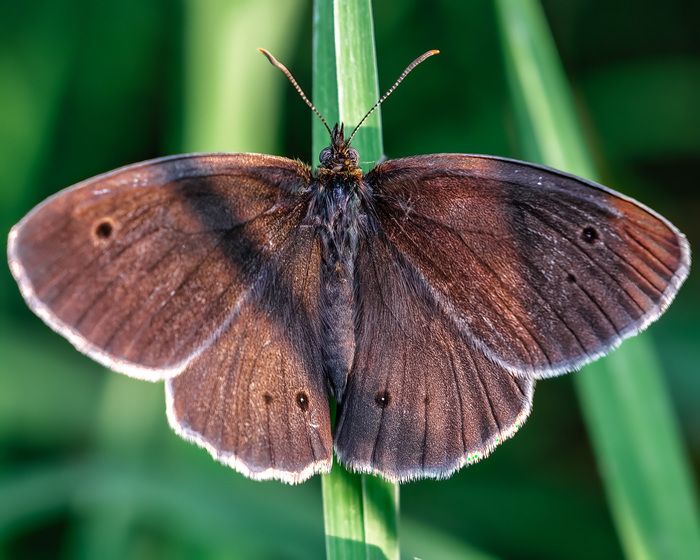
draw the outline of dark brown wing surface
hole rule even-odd
[[[467,337],[490,358],[516,375],[539,378],[567,372],[599,357],[621,341],[643,329],[664,311],[687,275],[690,261],[689,247],[683,235],[665,219],[635,201],[599,185],[554,170],[516,161],[492,157],[444,154],[394,160],[378,165],[366,178],[373,189],[378,220],[387,237],[422,282],[438,306]]]
[[[166,382],[169,421],[177,433],[209,450],[214,457],[252,478],[261,479],[275,478],[292,483],[300,482],[317,472],[326,472],[331,468],[332,446],[327,393],[322,364],[318,303],[320,264],[319,244],[312,229],[299,225],[306,208],[301,206],[297,212],[275,226],[273,237],[278,254],[271,256],[265,273],[237,305],[212,344],[192,361],[181,375]]]
[[[319,245],[311,229],[302,224],[306,214],[310,176],[307,168],[291,160],[252,154],[182,155],[133,165],[87,181],[57,194],[31,212],[10,234],[9,255],[12,270],[30,307],[80,350],[115,370],[150,380],[170,378],[166,388],[169,420],[176,432],[208,449],[217,459],[254,478],[277,478],[293,483],[330,468],[332,443],[320,351],[318,300],[320,266]]]
[[[11,231],[8,250],[11,269],[29,306],[52,328],[68,338],[81,351],[114,370],[149,380],[168,378],[181,372],[189,360],[209,346],[260,276],[268,272],[267,260],[279,250],[280,240],[272,234],[299,201],[310,181],[307,168],[288,159],[252,154],[180,155],[132,165],[97,177],[60,192],[34,209]]]
[[[376,237],[370,236],[361,244],[355,266],[357,303],[355,359],[345,389],[336,430],[335,445],[340,461],[354,470],[377,473],[392,480],[403,481],[418,478],[445,478],[462,466],[479,460],[520,427],[530,411],[534,381],[517,378],[484,357],[455,325],[429,294],[423,282],[380,232]]]

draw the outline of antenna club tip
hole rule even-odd
[[[436,49],[432,49],[434,50],[430,50],[429,53],[431,55],[435,55],[440,54],[440,50]]]
[[[276,60],[272,54],[267,50],[264,48],[258,48],[257,50],[265,56],[273,65]]]

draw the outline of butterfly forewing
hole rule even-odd
[[[356,351],[343,399],[336,435],[336,450],[341,461],[352,469],[380,474],[389,479],[401,481],[419,478],[444,478],[465,464],[479,460],[518,429],[529,413],[534,382],[512,376],[475,349],[428,293],[422,281],[381,233],[366,238],[359,250],[356,265]]]
[[[441,309],[484,355],[517,375],[543,377],[570,371],[601,355],[657,318],[670,302],[689,270],[689,249],[684,237],[666,220],[641,205],[602,186],[546,168],[499,158],[451,154],[408,158],[384,162],[366,177],[373,190],[378,221],[392,244],[409,265]]]
[[[29,305],[53,328],[68,338],[82,351],[115,370],[151,380],[178,374],[190,358],[211,343],[230,312],[249,291],[251,283],[266,270],[266,256],[275,252],[277,224],[297,202],[298,194],[308,188],[309,174],[305,167],[288,159],[249,154],[176,156],[129,166],[89,180],[61,192],[37,207],[12,230],[8,249],[11,268]]]

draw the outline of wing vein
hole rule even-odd
[[[558,235],[569,242],[569,244],[579,252],[586,256],[587,260],[594,264],[595,267],[614,282],[640,310],[643,314],[647,313],[644,309],[621,283],[609,272],[576,243],[569,237],[559,230],[553,225],[539,215],[535,208],[526,203],[521,203],[523,208],[525,208],[531,215]]]
[[[139,330],[139,334],[149,325],[153,323],[154,319],[157,318],[168,305],[180,292],[186,283],[200,271],[203,264],[210,259],[211,255],[217,250],[225,238],[225,236],[221,236],[210,250],[209,249],[202,259],[186,274],[182,280],[169,295],[166,299],[154,313],[150,314],[146,325]],[[137,358],[140,360],[148,347],[144,347]],[[175,346],[172,350],[171,354],[177,350]],[[136,340],[135,336],[132,340]]]
[[[656,286],[654,282],[646,275],[634,264],[623,255],[619,253],[611,245],[605,244],[605,247],[611,252],[623,263],[634,272],[655,291],[661,296],[663,293],[663,289]],[[645,290],[644,294],[653,304],[654,301]]]
[[[497,301],[500,303],[499,307],[504,314],[510,316],[528,333],[551,367],[552,361],[549,355],[534,333],[524,322],[520,320],[516,314],[510,313],[507,304],[499,299],[493,302]],[[456,235],[465,248],[481,266],[482,268],[490,273],[495,282],[499,284],[506,294],[510,295],[508,286],[494,270],[478,256],[474,250],[470,248],[468,244],[464,239],[461,234]]]
[[[607,312],[599,303],[581,284],[577,282],[576,285],[587,297],[596,307],[604,318],[608,321],[613,328],[616,333],[618,337],[622,338],[622,333]]]
[[[447,353],[449,360],[455,385],[456,391],[460,414],[460,433],[463,449],[463,453],[466,453],[467,449],[467,444],[465,436],[464,415],[464,408],[461,389],[458,377],[458,373],[455,364],[454,356],[452,347],[448,346]]]
[[[659,264],[662,268],[666,270],[670,277],[674,277],[675,272],[665,263],[649,248],[639,239],[632,232],[629,228],[624,228],[629,237],[640,247],[647,253],[650,255],[653,260]]]
[[[504,315],[512,317],[531,337],[551,366],[552,362],[546,352],[540,343],[524,323],[520,322],[518,318],[508,312],[507,308],[504,308],[495,301],[490,298],[485,298],[489,305],[497,315],[501,313]],[[456,235],[460,242],[481,266],[495,278],[496,282],[500,283],[502,287],[507,288],[498,275],[489,267],[481,262],[458,232],[457,231]],[[430,257],[410,235],[400,226],[399,226],[402,231],[409,241],[414,245],[421,256],[430,262],[433,262]],[[532,359],[532,354],[528,346],[516,331],[516,339],[527,355]],[[426,285],[428,293],[432,293],[432,288],[418,271],[415,265],[411,264],[412,268],[417,272],[416,276],[422,280]],[[469,331],[468,335],[473,338],[476,338],[474,334]],[[437,264],[434,268],[439,270]],[[406,262],[411,262],[407,257]]]

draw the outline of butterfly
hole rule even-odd
[[[331,468],[333,451],[346,467],[396,481],[446,477],[464,465],[479,460],[517,431],[530,413],[535,381],[577,369],[601,356],[657,319],[671,302],[688,273],[691,253],[686,239],[668,220],[641,204],[604,186],[546,167],[489,155],[435,154],[384,161],[364,175],[358,164],[359,156],[341,124],[330,128],[283,65],[263,50],[271,63],[281,69],[331,134],[316,171],[295,160],[260,154],[183,154],[130,165],[79,183],[40,203],[10,231],[8,253],[11,270],[30,309],[79,350],[109,368],[140,379],[165,382],[168,420],[176,433],[208,450],[213,457],[250,477],[297,483]],[[370,113],[415,66],[437,51],[429,51],[414,61]],[[331,429],[329,398],[338,401],[335,429]]]

